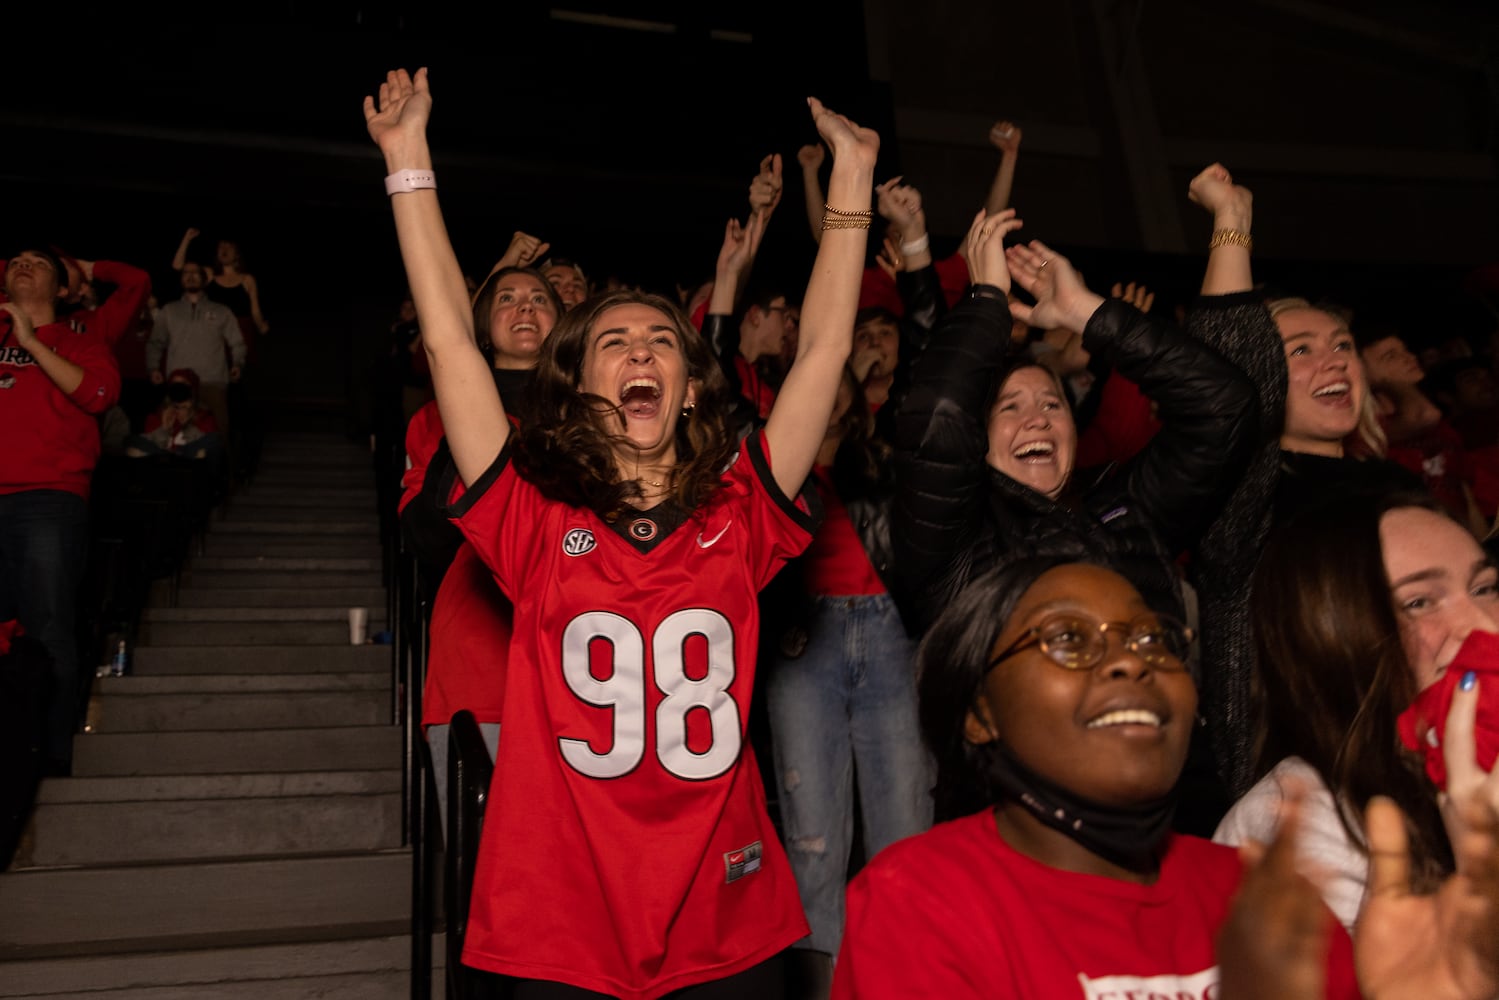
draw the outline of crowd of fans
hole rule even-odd
[[[1186,193],[1213,221],[1199,295],[1171,310],[1131,276],[1098,291],[1008,208],[1022,134],[1012,122],[996,124],[997,175],[957,252],[937,258],[912,179],[875,180],[879,136],[810,100],[820,142],[796,153],[816,258],[804,281],[787,282],[757,258],[783,195],[782,157],[766,156],[750,185],[747,214],[727,221],[712,280],[655,290],[607,287],[537,236],[518,232],[483,280],[466,279],[446,234],[425,133],[432,97],[424,74],[392,72],[364,110],[380,151],[411,292],[390,332],[391,380],[405,425],[399,516],[432,610],[423,721],[442,793],[446,727],[457,710],[473,712],[496,759],[464,947],[465,972],[505,997],[781,996],[784,982],[808,996],[1495,996],[1499,988],[1499,579],[1494,561],[1499,408],[1492,340],[1390,327],[1297,288],[1269,288],[1252,275],[1254,199],[1220,163],[1204,168]],[[885,229],[866,267],[876,215]]]
[[[122,262],[82,260],[45,241],[16,246],[3,266],[3,294],[0,298],[0,416],[9,430],[7,456],[0,473],[0,656],[10,656],[13,641],[23,636],[36,648],[24,661],[39,682],[6,690],[29,693],[5,699],[4,725],[9,733],[24,733],[22,759],[7,759],[0,852],[7,860],[41,775],[68,775],[96,664],[109,662],[122,640],[132,646],[150,585],[178,573],[213,509],[254,471],[256,422],[247,399],[235,391],[252,367],[245,323],[265,333],[253,278],[244,272],[234,243],[219,243],[218,267],[186,257],[186,239],[173,264],[180,273],[180,298],[160,304],[147,269]],[[8,681],[24,668],[16,661],[5,661]],[[243,297],[247,318],[237,315]]]

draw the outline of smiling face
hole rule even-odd
[[[557,309],[543,282],[532,274],[517,271],[501,275],[496,281],[489,322],[489,335],[493,350],[493,366],[500,369],[528,369],[533,367],[543,342],[554,326],[558,317]]]
[[[637,459],[670,464],[675,462],[675,426],[684,406],[694,401],[695,391],[690,379],[679,333],[668,314],[641,302],[617,305],[600,313],[588,332],[578,390],[601,398],[616,406],[625,423],[624,435],[640,452],[619,456],[625,464]]]
[[[1059,496],[1070,478],[1075,456],[1077,434],[1070,408],[1056,380],[1043,368],[1028,366],[1015,370],[1004,382],[989,416],[987,464],[1013,479],[1053,499]]]
[[[1471,630],[1499,632],[1499,572],[1471,535],[1453,520],[1437,512],[1415,507],[1402,507],[1389,511],[1380,520],[1380,538],[1383,558],[1406,658],[1421,689],[1441,678]]]
[[[1294,308],[1283,311],[1275,317],[1283,341],[1288,369],[1286,412],[1281,444],[1285,450],[1338,457],[1343,454],[1343,440],[1356,429],[1368,389],[1351,334],[1342,320],[1318,309]]]
[[[1123,807],[1159,800],[1172,790],[1184,766],[1196,708],[1196,691],[1189,672],[1174,658],[1156,668],[1125,647],[1117,630],[1109,629],[1104,657],[1092,669],[1066,670],[1032,645],[992,666],[965,724],[965,736],[972,744],[1000,740],[1029,769],[1078,796],[1099,805]],[[991,657],[1003,653],[1033,629],[1063,613],[1093,622],[1124,623],[1152,615],[1137,591],[1117,573],[1095,566],[1074,563],[1047,571],[1022,595],[991,650]]]
[[[586,299],[588,294],[587,283],[578,268],[569,264],[556,264],[546,268],[544,274],[558,294],[567,309],[571,309]]]

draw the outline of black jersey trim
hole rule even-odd
[[[689,519],[689,514],[674,501],[668,500],[648,510],[635,510],[629,516],[621,515],[608,524],[612,532],[643,554],[648,554],[667,539]],[[640,537],[632,533],[631,528],[637,521],[647,521],[655,526],[655,530],[649,538]]]
[[[763,433],[749,435],[742,443],[743,453],[748,455],[754,471],[769,495],[780,509],[796,524],[809,534],[814,534],[822,519],[822,505],[810,472],[802,487],[798,497],[807,505],[805,510],[783,493],[771,470],[763,449],[764,440]]]
[[[472,484],[456,502],[448,503],[447,498],[451,495],[457,475],[456,462],[450,462],[440,479],[438,500],[440,512],[452,519],[460,518],[470,511],[487,490],[494,484],[511,460],[513,432],[490,467]]]

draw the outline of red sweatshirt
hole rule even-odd
[[[9,313],[0,313],[0,425],[7,429],[5,460],[0,463],[0,495],[33,490],[61,490],[87,497],[93,470],[101,451],[97,416],[116,403],[120,388],[120,377],[112,351],[103,338],[71,318],[37,328],[38,339],[59,355],[84,369],[84,379],[72,393],[64,394],[40,368],[29,352],[17,345]]]

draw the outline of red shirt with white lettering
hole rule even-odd
[[[0,312],[0,425],[5,428],[5,459],[0,464],[0,495],[35,490],[58,490],[88,497],[92,474],[100,453],[100,434],[97,416],[115,404],[120,391],[120,377],[113,354],[103,339],[83,324],[66,319],[39,327],[34,332],[43,345],[84,370],[82,382],[70,393],[64,393],[36,363],[30,352],[17,344],[9,313]]]
[[[1048,1000],[1215,1000],[1220,994],[1214,942],[1241,879],[1242,867],[1236,850],[1190,836],[1170,835],[1156,883],[1148,885],[1054,869],[1013,850],[999,834],[990,809],[896,843],[879,854],[850,884],[847,894],[847,920],[832,991],[833,1000],[1032,998]],[[1357,998],[1350,940],[1329,912],[1332,939],[1327,968],[1327,998]]]
[[[767,813],[761,776],[746,734],[758,632],[758,592],[810,539],[815,517],[779,492],[759,433],[746,439],[711,500],[684,518],[642,515],[612,527],[591,511],[548,500],[512,468],[508,450],[450,508],[461,528],[515,608],[498,757],[484,824],[463,962],[508,976],[555,981],[625,998],[647,998],[735,974],[771,957],[808,933],[792,872]]]

